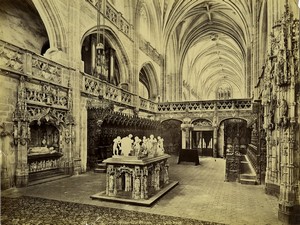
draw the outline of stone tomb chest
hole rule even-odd
[[[92,196],[90,197],[93,199],[97,199],[142,205],[149,206],[171,189],[179,183],[176,181],[170,181],[168,170],[169,168],[168,159],[171,155],[165,154],[154,157],[147,157],[141,158],[134,156],[119,156],[115,155],[111,158],[104,160],[107,166],[106,181],[106,190]]]

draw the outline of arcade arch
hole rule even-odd
[[[154,100],[157,98],[158,94],[158,89],[159,87],[156,73],[153,65],[149,62],[145,63],[144,63],[139,73],[139,95],[144,98]]]
[[[107,76],[101,77],[106,81],[115,85],[125,84],[129,84],[131,79],[129,75],[131,72],[131,67],[125,50],[122,44],[118,38],[110,28],[106,27],[101,27],[105,30],[101,34],[100,42],[104,42],[105,56],[105,63],[107,67],[108,71]],[[82,39],[81,44],[81,58],[84,63],[84,72],[91,75],[95,75],[95,65],[97,38],[97,28],[95,27],[85,33]]]

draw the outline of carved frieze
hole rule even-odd
[[[36,104],[47,106],[51,106],[68,109],[69,108],[69,104],[68,104],[71,100],[65,91],[61,91],[57,86],[49,85],[50,84],[45,84],[41,86],[36,84],[35,88],[32,88],[33,86],[26,88],[26,99],[27,103]]]
[[[212,126],[212,122],[207,120],[201,119],[202,120],[198,120],[194,122],[193,121],[193,125],[196,127],[208,127],[206,126],[211,127]]]
[[[23,72],[24,68],[24,59],[25,55],[24,52],[20,51],[12,46],[4,44],[5,43],[0,42],[0,66],[5,67],[11,70],[13,70],[19,72]]]
[[[55,83],[62,84],[62,67],[55,64],[49,61],[48,63],[48,61],[41,58],[36,57],[32,57],[32,75]]]
[[[38,172],[47,170],[52,169],[58,168],[59,162],[58,164],[58,159],[49,159],[47,160],[35,161],[30,163],[28,168],[29,170],[29,172]]]

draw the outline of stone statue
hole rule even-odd
[[[279,122],[280,126],[284,127],[286,130],[288,123],[288,117],[287,119],[288,111],[288,105],[286,100],[285,99],[281,99],[279,107],[280,109],[280,117]]]
[[[148,140],[144,135],[143,138],[141,148],[141,153],[144,155],[148,155],[147,144],[148,146]]]
[[[137,196],[135,197],[138,197],[138,195],[140,192],[140,179],[137,177],[135,180],[135,185],[134,183],[135,187],[134,186],[135,190]]]
[[[157,154],[159,155],[163,155],[164,153],[163,140],[164,142],[163,137],[162,139],[159,135],[157,138]]]
[[[132,146],[133,142],[132,138],[132,134],[130,134],[126,137],[122,138],[121,143],[122,154],[125,156],[129,156],[129,155],[132,150]]]
[[[262,105],[267,105],[270,101],[270,89],[268,84],[265,84],[264,87],[264,89],[262,93]]]
[[[155,136],[151,134],[149,139],[147,143],[147,149],[149,153],[150,156],[155,156],[157,151],[157,139],[153,137]]]
[[[115,176],[111,175],[109,177],[109,190],[111,193],[114,189],[114,177]]]
[[[121,137],[119,136],[113,140],[114,144],[113,145],[113,155],[119,155],[121,152]]]
[[[140,153],[141,148],[140,144],[141,140],[137,135],[135,138],[135,140],[133,146],[135,156],[138,156]]]
[[[286,117],[287,115],[288,110],[288,106],[286,101],[285,99],[281,99],[280,104],[280,116],[282,117]]]

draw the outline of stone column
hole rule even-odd
[[[217,139],[218,141],[218,127],[214,127],[213,134],[213,157],[216,158],[218,154],[217,150],[218,146]]]
[[[114,71],[115,67],[114,69],[115,61],[115,51],[114,49],[110,49],[110,63],[109,68],[110,66],[109,73],[109,81],[111,82],[114,77]]]
[[[114,165],[109,165],[107,166],[106,181],[106,195],[109,196],[115,196],[117,193],[116,176],[115,169],[114,170]]]
[[[18,89],[18,100],[16,109],[13,116],[14,125],[13,132],[14,143],[16,147],[17,155],[16,160],[17,158],[16,165],[16,187],[22,187],[27,186],[28,182],[29,170],[28,172],[27,157],[28,143],[30,139],[29,118],[27,110],[27,106],[25,98],[26,94],[26,87],[25,89],[26,82],[24,77],[21,77]]]
[[[94,73],[96,58],[96,45],[94,40],[92,41],[91,50],[91,68],[92,74]]]
[[[186,149],[186,130],[182,129],[182,149]]]
[[[182,125],[181,123],[182,137],[182,149],[190,149],[191,147],[190,134],[192,127],[193,129],[193,124],[191,124],[191,119],[189,118],[185,118],[183,121]]]
[[[217,144],[218,138],[218,127],[219,129],[218,124],[218,110],[215,104],[215,109],[213,119],[213,124],[212,122],[213,128],[213,157],[216,158],[218,154],[217,150],[218,146],[218,142]]]
[[[28,178],[29,174],[27,160],[27,142],[24,146],[20,143],[18,143],[17,152],[17,158],[16,177],[16,187],[23,187],[27,186],[28,182]]]

